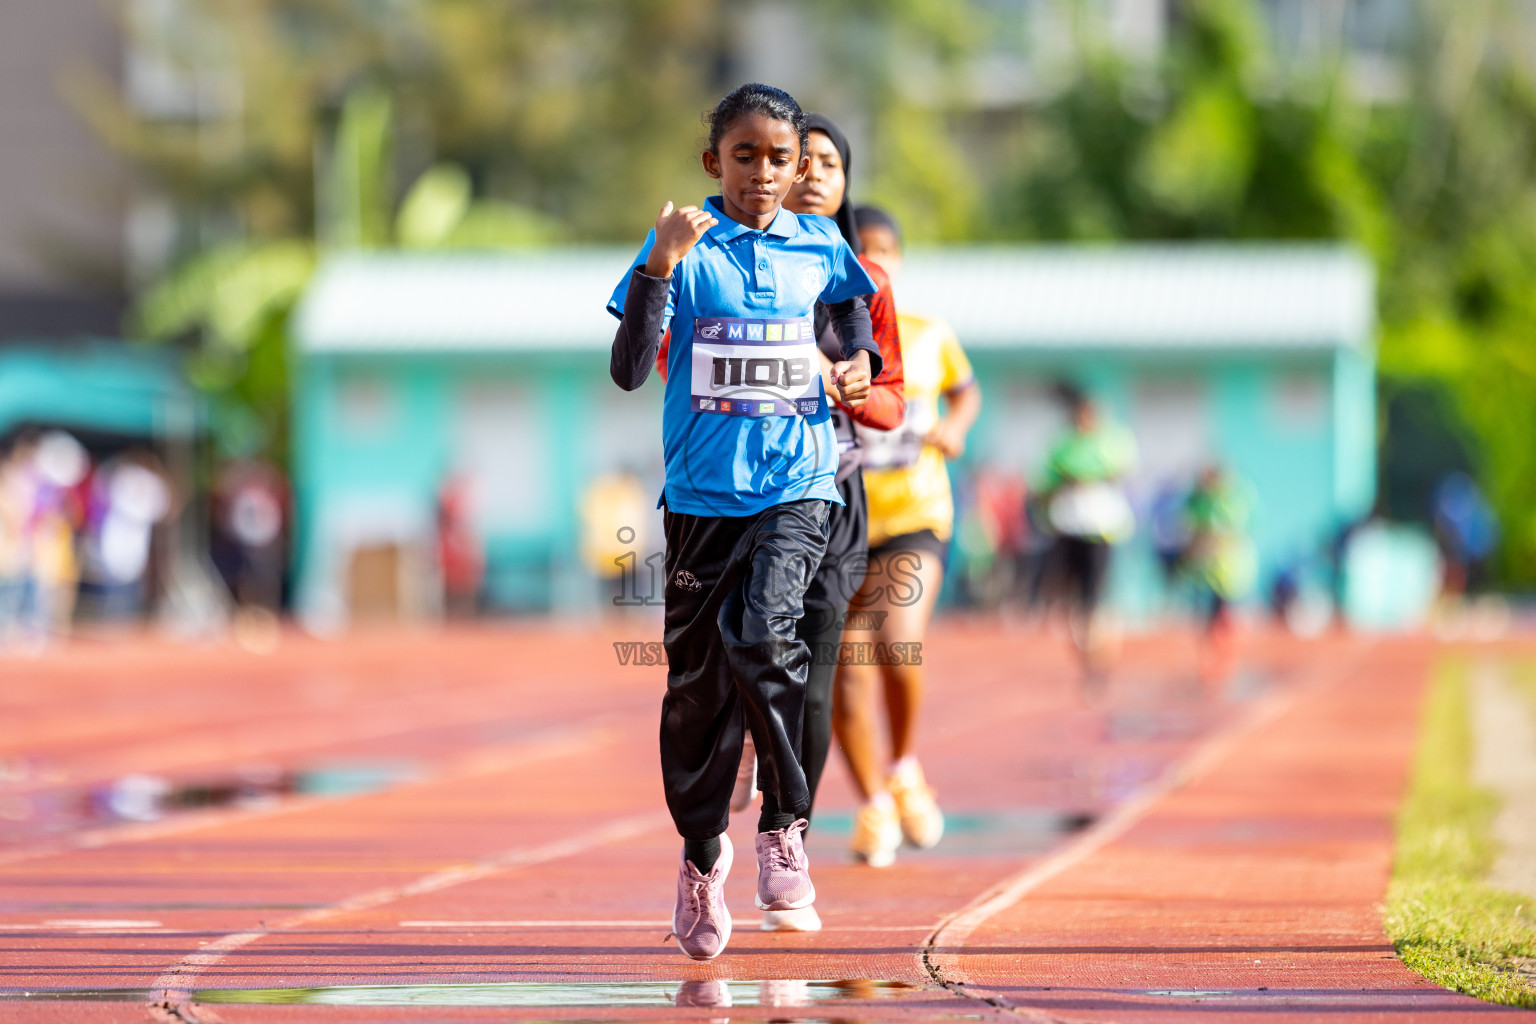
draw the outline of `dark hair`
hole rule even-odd
[[[806,151],[808,144],[808,132],[805,114],[791,95],[781,89],[757,83],[748,83],[729,92],[705,118],[709,129],[708,149],[718,155],[719,140],[739,118],[751,113],[757,113],[771,119],[787,122],[797,133],[802,155]]]
[[[874,206],[859,206],[854,211],[854,220],[857,231],[870,227],[883,227],[890,231],[896,241],[898,248],[904,246],[904,240],[901,228],[896,219],[888,212],[882,208]]]
[[[1071,413],[1075,413],[1085,406],[1091,404],[1091,399],[1082,387],[1072,381],[1063,379],[1055,382],[1052,388],[1055,398],[1064,404]]]

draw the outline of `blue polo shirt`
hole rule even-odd
[[[662,500],[671,511],[702,516],[749,516],[779,503],[814,498],[842,504],[834,482],[839,450],[821,380],[811,325],[816,301],[834,304],[877,290],[831,219],[781,210],[765,230],[755,230],[726,217],[717,195],[705,201],[718,220],[672,271],[664,320],[671,329],[662,429],[666,479]],[[631,273],[627,270],[608,302],[608,311],[621,318]],[[652,230],[630,267],[643,266],[655,241]]]

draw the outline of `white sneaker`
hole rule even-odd
[[[756,755],[754,742],[749,731],[744,740],[742,758],[739,765],[730,803],[731,812],[739,812],[746,810],[758,794],[756,782]]]
[[[812,932],[822,930],[822,922],[813,904],[802,908],[790,910],[770,910],[764,912],[761,930],[767,932]]]
[[[767,1007],[804,1007],[814,1005],[809,992],[809,982],[804,980],[774,979],[761,981],[759,985],[759,1005]]]
[[[928,785],[920,766],[914,760],[888,780],[888,789],[895,802],[902,832],[907,842],[920,849],[930,849],[938,843],[944,833],[944,817],[936,802],[934,790]]]
[[[866,803],[856,811],[853,833],[850,842],[850,853],[857,859],[872,867],[885,867],[894,863],[896,853],[902,842],[902,832],[896,806],[892,803]]]

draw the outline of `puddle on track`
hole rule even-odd
[[[1091,814],[1038,808],[1021,808],[987,813],[947,812],[944,835],[938,845],[927,851],[903,847],[900,857],[1012,856],[1039,854],[1053,848],[1063,839],[1086,829],[1096,820]],[[852,828],[852,814],[847,812],[830,812],[817,815],[815,826],[807,835],[806,846],[811,853],[841,858]]]
[[[725,1006],[808,1007],[849,1000],[872,1001],[925,993],[931,990],[904,982],[857,979],[849,980],[801,980],[574,983],[525,982],[423,985],[369,985],[258,989],[211,989],[195,991],[192,1002],[209,1005],[235,1004],[377,1006],[470,1006],[539,1008],[608,1007],[612,1008]],[[0,1001],[114,1002],[129,1003],[149,1001],[150,992],[139,989],[53,989],[28,991],[0,989]]]
[[[48,789],[25,795],[6,795],[0,786],[0,845],[9,845],[82,828],[157,821],[190,812],[230,807],[261,807],[291,796],[350,796],[376,792],[421,776],[421,768],[413,762],[394,760],[333,760],[292,768],[252,765],[223,775],[177,780],[134,772],[91,787]]]

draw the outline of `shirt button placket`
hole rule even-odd
[[[774,291],[774,284],[771,265],[766,251],[766,247],[760,239],[754,245],[757,272],[756,276],[757,286],[757,291],[761,293],[768,293]]]

